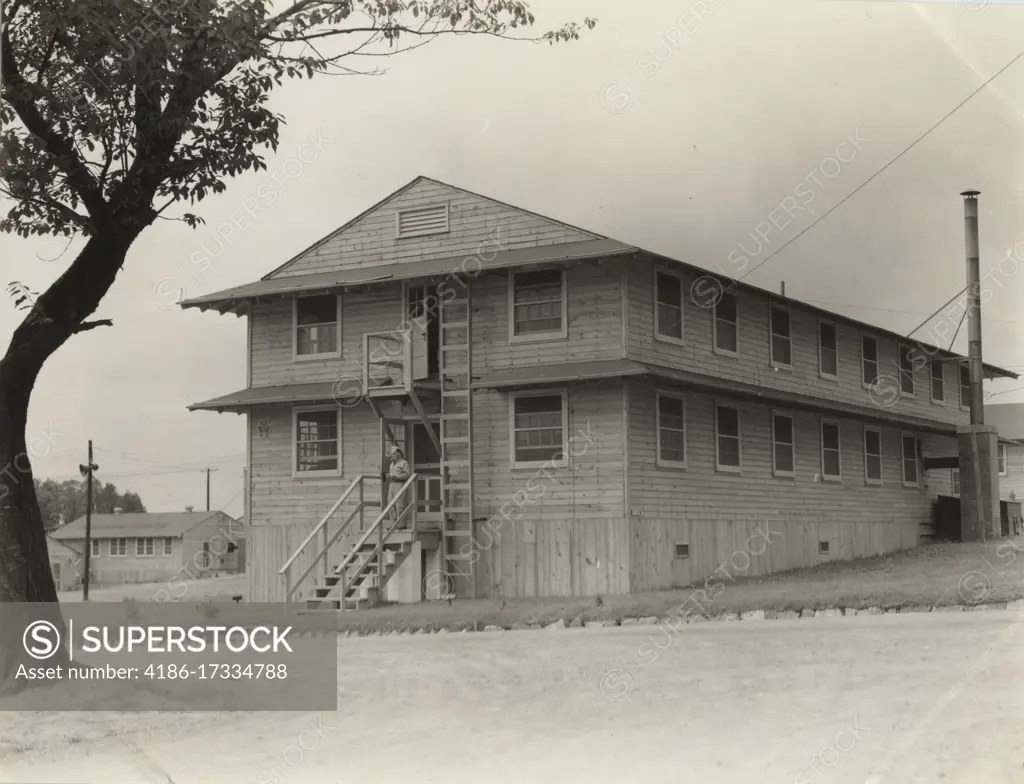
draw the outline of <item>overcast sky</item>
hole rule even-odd
[[[75,477],[90,437],[97,447],[98,477],[139,493],[151,512],[205,505],[205,466],[212,466],[212,506],[240,515],[245,438],[241,415],[185,411],[188,404],[245,387],[245,319],[176,308],[165,293],[180,286],[189,297],[255,280],[420,173],[703,267],[747,274],[747,282],[774,289],[785,279],[788,294],[894,330],[908,332],[964,286],[963,189],[980,189],[982,274],[1016,246],[1024,261],[1021,188],[1024,147],[1024,61],[1014,64],[903,155],[903,151],[1024,50],[1024,8],[985,0],[980,4],[799,0],[646,0],[642,2],[535,0],[540,25],[595,15],[600,25],[576,43],[551,47],[483,39],[445,39],[391,61],[387,76],[293,82],[276,93],[275,106],[289,118],[270,172],[235,179],[224,193],[199,205],[207,224],[195,231],[178,222],[159,222],[133,247],[124,270],[96,315],[116,325],[74,337],[45,367],[31,404],[29,430],[38,477]],[[1014,263],[1003,263],[984,308],[985,360],[1024,373],[1024,314],[1016,309],[1024,289]],[[80,244],[0,236],[2,283],[18,279],[41,291],[69,262]],[[253,223],[224,240],[224,227],[262,184],[278,197]],[[8,303],[0,307],[0,332],[8,336],[20,317]],[[994,394],[1024,386],[1024,382],[1000,381],[986,387]],[[1008,391],[991,402],[1024,402],[1024,391]],[[807,208],[771,226],[794,200]],[[939,339],[939,318],[917,336]],[[966,327],[954,347],[966,352]]]

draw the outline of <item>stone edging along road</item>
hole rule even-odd
[[[1024,599],[1007,602],[982,603],[971,605],[913,606],[886,608],[876,606],[858,609],[849,608],[807,609],[789,611],[773,610],[754,610],[743,612],[728,612],[709,617],[701,615],[683,616],[678,614],[666,616],[627,617],[620,620],[587,620],[577,617],[569,621],[562,619],[546,623],[515,623],[503,626],[474,624],[472,628],[464,626],[456,628],[440,627],[436,628],[370,629],[341,629],[336,632],[339,637],[403,636],[472,632],[481,631],[487,632],[544,629],[553,630],[572,628],[595,628],[668,625],[678,626],[684,623],[732,621],[753,621],[814,618],[908,614],[917,614],[933,612],[966,612],[996,610],[1007,610],[1024,612]],[[321,631],[299,631],[300,635],[326,633]]]

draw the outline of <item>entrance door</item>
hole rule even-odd
[[[439,371],[439,326],[436,293],[433,286],[409,284],[406,288],[406,316],[411,326],[412,334],[413,378],[417,380],[437,376]]]
[[[409,423],[412,439],[410,459],[412,470],[419,475],[418,486],[419,502],[418,519],[423,522],[440,524],[442,519],[441,510],[441,461],[439,453],[423,423],[418,421]],[[439,431],[439,419],[433,417],[430,421],[436,435]]]

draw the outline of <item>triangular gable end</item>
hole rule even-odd
[[[496,251],[608,238],[424,176],[419,176],[263,278],[268,279],[364,268],[370,280],[374,266],[475,254],[489,255]]]

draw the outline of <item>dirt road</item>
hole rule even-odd
[[[14,715],[0,716],[0,736],[25,732],[24,750],[0,761],[0,781],[37,783],[108,782],[240,783],[331,782],[598,782],[841,782],[879,784],[1024,782],[1024,697],[1020,677],[1024,663],[1024,613],[991,611],[779,621],[692,624],[675,635],[653,627],[353,639],[340,641],[339,711],[333,714],[206,716],[204,726],[190,724],[191,717],[149,716],[135,724],[155,731],[131,736],[123,719],[121,737],[98,742],[86,740],[98,717],[84,714],[48,717],[48,724]],[[47,741],[45,727],[81,728],[80,742]],[[131,751],[126,738],[144,751]]]

